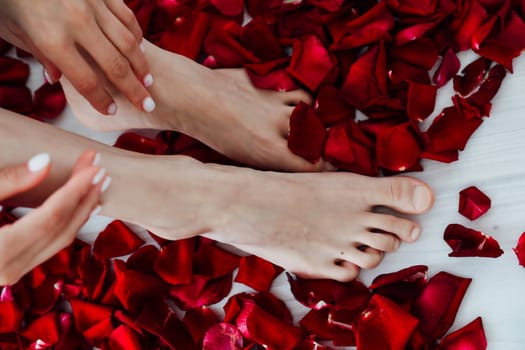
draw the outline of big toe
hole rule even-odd
[[[417,179],[409,177],[392,177],[388,178],[371,179],[371,186],[367,194],[368,201],[371,206],[386,206],[400,212],[412,214],[420,214],[426,212],[432,207],[434,200],[434,195],[432,189],[425,183]]]

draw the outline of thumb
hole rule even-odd
[[[22,164],[6,167],[0,169],[0,199],[4,199],[15,195],[22,192],[26,191],[42,182],[45,179],[49,172],[50,166],[50,156],[46,153],[41,153],[32,157],[26,164]]]

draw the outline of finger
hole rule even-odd
[[[62,74],[60,70],[39,50],[37,46],[35,46],[32,40],[27,40],[27,44],[30,51],[37,60],[41,63],[44,68],[44,77],[46,81],[51,84],[56,83],[60,78]]]
[[[50,169],[50,156],[46,153],[42,153],[34,156],[25,164],[17,165],[0,169],[0,199],[8,198],[22,192],[26,191],[42,182],[48,174]]]
[[[145,87],[149,87],[153,84],[153,80],[147,60],[144,53],[140,48],[141,40],[138,40],[130,30],[124,26],[114,14],[101,4],[100,9],[97,9],[97,21],[102,31],[111,42],[129,62],[136,75]],[[132,16],[133,20],[136,17]]]
[[[115,47],[101,31],[95,30],[90,35],[80,38],[81,44],[85,50],[89,53],[113,85],[131,102],[140,110],[147,112],[152,112],[156,107],[154,102],[147,90],[135,75],[128,61]]]
[[[102,81],[98,78],[96,73],[79,52],[76,47],[72,46],[59,53],[54,52],[50,53],[50,58],[62,71],[77,91],[88,100],[93,107],[102,114],[107,115],[111,115],[115,114],[117,110],[117,106],[114,102],[112,97],[103,87]]]
[[[92,166],[98,166],[100,162],[100,154],[95,151],[85,151],[85,152],[81,154],[79,158],[77,160],[72,170],[72,174],[74,174],[79,173],[79,172]]]
[[[141,28],[132,10],[126,6],[123,0],[105,0],[106,5],[125,27],[132,32],[134,36],[136,41],[140,44],[143,38],[143,33]]]

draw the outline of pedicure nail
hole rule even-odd
[[[98,171],[94,176],[92,182],[93,185],[96,185],[104,178],[106,170],[104,169],[106,168],[102,168],[98,170]]]
[[[90,214],[90,218],[91,217],[95,216],[99,214],[101,210],[101,206],[99,204],[98,206],[94,208]]]
[[[112,103],[112,105],[111,103],[107,109],[107,114],[110,115],[115,115],[117,113],[118,107],[116,103]]]
[[[154,101],[151,97],[148,97],[144,99],[143,104],[142,106],[145,112],[152,112],[156,107],[156,105]]]
[[[47,153],[41,153],[34,156],[28,161],[27,165],[30,172],[37,172],[42,170],[48,166],[50,162],[50,155]]]
[[[103,183],[101,187],[101,193],[102,193],[106,192],[110,185],[112,181],[112,178],[109,176],[107,176]]]
[[[415,227],[410,234],[410,238],[414,241],[418,239],[421,233],[421,229],[419,227]]]
[[[93,166],[98,166],[100,162],[100,154],[98,153],[96,153],[92,163]]]
[[[415,209],[419,210],[423,210],[427,209],[431,200],[431,197],[429,191],[426,187],[422,186],[417,186],[414,191],[413,206],[414,204]]]
[[[150,74],[148,74],[144,77],[143,82],[143,83],[145,87],[149,87],[153,85],[154,79],[152,75]]]

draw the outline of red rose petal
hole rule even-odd
[[[487,347],[487,342],[482,323],[481,317],[476,318],[476,319],[460,329],[454,332],[449,334],[440,341],[439,348],[445,350],[485,350]]]
[[[490,198],[481,191],[475,186],[471,186],[464,189],[459,193],[459,205],[458,212],[471,220],[474,220],[486,213],[491,207],[491,202]]]
[[[101,346],[106,339],[110,337],[114,329],[111,318],[108,318],[96,324],[91,327],[83,332],[82,334],[88,343],[93,346],[97,347]]]
[[[437,339],[443,336],[453,323],[462,300],[471,281],[471,278],[464,278],[444,272],[439,272],[430,279],[426,287],[415,301],[411,311],[420,321],[419,327],[422,332],[428,339],[433,340]]]
[[[522,233],[517,243],[516,247],[512,248],[515,253],[521,266],[525,267],[525,232],[523,233]]]
[[[332,314],[330,308],[323,308],[321,309],[311,309],[299,322],[300,326],[309,333],[315,335],[315,339],[322,340],[330,340],[339,346],[355,346],[355,340],[354,333],[351,328],[344,328],[333,324],[332,319]]]
[[[259,58],[246,48],[239,42],[240,38],[241,28],[237,23],[231,22],[227,22],[225,23],[217,23],[212,26],[204,42],[204,50],[207,55],[212,56],[216,66],[223,68],[229,68],[240,67],[247,63],[253,63],[260,62]]]
[[[353,143],[347,131],[346,123],[342,123],[334,126],[328,131],[328,136],[326,140],[323,158],[337,167],[342,167],[341,164],[351,165],[355,159],[353,151]]]
[[[423,265],[416,265],[396,272],[377,276],[373,281],[369,288],[376,294],[380,294],[401,305],[411,302],[418,296],[427,284],[427,275],[428,267]]]
[[[240,257],[221,248],[213,241],[200,237],[197,249],[193,255],[193,275],[202,275],[206,277],[213,278],[229,275],[239,266]]]
[[[0,56],[0,84],[7,85],[24,86],[29,78],[29,66],[25,63],[19,60],[9,57],[4,56]]]
[[[43,314],[47,313],[53,309],[57,303],[61,296],[62,290],[64,284],[62,279],[57,276],[48,276],[43,283],[33,289],[33,298],[32,302],[31,309],[34,314]]]
[[[471,44],[471,39],[476,31],[480,28],[487,18],[487,13],[481,4],[477,1],[467,1],[460,4],[462,5],[459,9],[461,15],[453,19],[451,25],[451,29],[455,32],[453,38],[457,50],[464,50],[470,48]]]
[[[332,61],[327,51],[319,39],[315,36],[309,35],[300,40],[296,41],[293,48],[293,52],[290,65],[287,71],[290,75],[306,86],[311,91],[316,91],[320,85],[330,72],[333,66]]]
[[[165,281],[171,284],[186,284],[191,282],[193,258],[192,260],[195,247],[195,239],[186,239],[173,242],[161,248],[161,250],[155,262],[154,267],[155,272]]]
[[[228,323],[220,323],[208,329],[204,337],[202,350],[239,350],[243,349],[243,338],[236,326]]]
[[[396,46],[390,50],[390,57],[396,60],[402,60],[410,65],[417,66],[429,70],[434,66],[439,55],[436,46],[432,40],[423,36],[422,38],[408,42],[400,46]]]
[[[298,88],[298,86],[295,82],[290,76],[285,69],[278,69],[263,76],[255,74],[249,70],[247,72],[254,86],[261,89],[266,89],[278,91],[289,91],[294,90]]]
[[[376,152],[378,165],[386,169],[397,171],[404,171],[411,168],[418,160],[421,152],[420,147],[412,132],[408,129],[412,128],[408,122],[385,130],[377,135],[377,141]]]
[[[502,82],[506,75],[506,71],[504,67],[500,65],[497,65],[489,70],[487,78],[483,81],[480,87],[477,91],[467,98],[468,102],[476,106],[483,106],[487,103],[491,101],[498,91],[500,87]]]
[[[204,305],[203,307],[195,309],[189,310],[185,314],[183,319],[183,323],[185,327],[188,331],[196,344],[202,344],[204,338],[208,330],[220,322],[217,316],[214,311]]]
[[[174,286],[170,287],[169,292],[174,301],[181,309],[186,310],[214,304],[226,297],[231,291],[233,278],[231,274],[216,278],[212,278],[208,276],[204,276],[194,275],[191,282],[187,284]]]
[[[113,308],[83,301],[78,299],[74,299],[69,301],[71,305],[72,311],[74,317],[76,329],[81,332],[85,331],[97,324],[111,317],[113,312]]]
[[[412,121],[416,121],[420,122],[427,118],[434,110],[437,92],[437,88],[434,86],[414,82],[410,82],[409,85],[407,101],[407,113],[409,117]]]
[[[85,246],[80,253],[80,263],[77,265],[78,273],[83,285],[83,293],[88,299],[95,300],[99,299],[104,294],[104,286],[109,269],[109,261],[91,255],[91,246]]]
[[[134,251],[145,242],[140,238],[120,220],[116,220],[107,225],[106,227],[98,236],[93,245],[93,251],[94,255],[102,259],[107,259],[120,256],[128,255]]]
[[[453,50],[449,48],[443,56],[443,60],[433,76],[433,81],[436,85],[436,87],[440,87],[444,85],[451,79],[456,75],[459,70],[460,66],[460,62]]]
[[[33,114],[40,118],[52,119],[57,117],[64,111],[67,101],[61,85],[60,83],[52,84],[45,83],[45,84],[35,91],[33,105]]]
[[[503,253],[497,241],[493,238],[484,234],[484,233],[465,227],[459,224],[449,224],[445,230],[444,235],[444,239],[453,251],[448,255],[452,257],[488,257],[495,258],[501,256]]]
[[[468,65],[462,70],[462,76],[456,76],[454,79],[454,90],[463,96],[467,96],[477,87],[478,87],[484,78],[486,73],[490,67],[491,61],[481,57],[480,58],[472,62]]]
[[[254,255],[246,256],[241,258],[240,263],[239,270],[235,278],[236,282],[242,283],[258,291],[268,291],[270,288],[273,281],[283,270],[282,268],[271,263]]]
[[[158,140],[152,139],[138,134],[133,132],[126,132],[121,134],[115,143],[114,147],[125,149],[131,151],[147,154],[162,154],[166,151],[166,146]]]
[[[330,85],[324,85],[319,91],[316,97],[315,108],[316,114],[325,126],[330,126],[348,119],[354,119],[355,115],[355,109],[344,100],[337,89]]]
[[[215,6],[220,12],[227,16],[236,16],[242,14],[242,13],[244,9],[244,1],[242,0],[210,0],[211,4]]]
[[[163,32],[158,43],[160,47],[166,50],[183,55],[194,60],[198,58],[202,48],[203,41],[210,25],[211,19],[211,15],[205,12],[187,11],[182,15],[178,16],[171,26],[164,31]]]
[[[56,312],[51,312],[36,319],[29,324],[20,334],[25,338],[32,342],[37,342],[42,343],[44,348],[53,346],[59,341],[60,335],[60,331],[58,325],[58,318]]]
[[[126,261],[126,266],[130,269],[145,273],[146,274],[154,274],[154,264],[160,252],[156,246],[150,245],[145,245],[136,250]]]
[[[13,300],[2,300],[0,303],[0,333],[13,333],[19,331],[22,325],[23,316],[24,316],[23,310],[20,309]]]
[[[240,35],[240,39],[243,44],[263,61],[269,61],[277,59],[283,56],[283,51],[279,42],[267,22],[260,17],[253,19],[243,27]]]
[[[290,129],[288,139],[288,147],[293,153],[302,157],[312,163],[316,163],[320,158],[322,153],[326,135],[327,133],[324,126],[309,106],[302,102],[300,102],[293,111],[290,117]]]
[[[26,87],[0,86],[0,107],[13,111],[13,112],[28,115],[32,112],[32,100],[31,91]]]
[[[416,328],[418,324],[418,319],[407,312],[402,308],[388,299],[380,295],[376,294],[371,299],[367,309],[361,313],[355,324],[355,332],[357,349],[381,349],[404,350],[409,340],[412,333]]]
[[[111,334],[109,341],[110,348],[113,350],[141,350],[142,348],[139,337],[137,335],[131,328],[125,325],[119,325]]]

